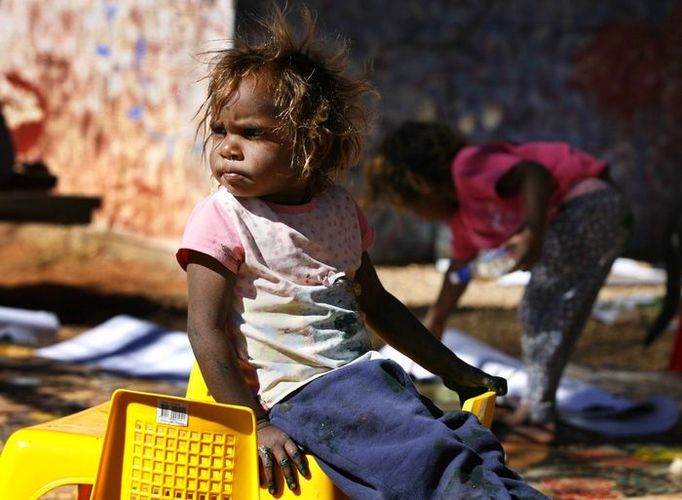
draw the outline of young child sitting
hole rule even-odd
[[[256,413],[259,453],[267,485],[274,492],[274,467],[281,467],[290,489],[297,488],[293,467],[306,475],[306,464],[301,447],[314,455],[337,486],[352,498],[545,498],[504,465],[504,453],[498,441],[473,415],[461,412],[445,414],[418,393],[408,377],[396,364],[372,352],[365,321],[391,344],[443,378],[445,385],[455,390],[506,392],[506,381],[464,363],[432,336],[403,304],[382,288],[366,250],[374,237],[365,217],[347,191],[333,183],[333,176],[354,164],[360,153],[366,113],[361,101],[370,89],[364,80],[343,74],[343,46],[330,53],[316,40],[312,15],[304,13],[304,33],[299,39],[277,11],[260,41],[238,40],[235,46],[219,53],[210,73],[204,118],[211,128],[207,144],[212,175],[220,183],[217,191],[199,203],[191,214],[177,256],[188,277],[188,331],[192,348],[212,395],[217,401],[250,407]]]
[[[524,400],[506,423],[540,441],[548,442],[554,439],[556,411],[556,390],[570,355],[587,319],[598,292],[625,240],[627,210],[622,194],[608,181],[608,164],[562,142],[496,143],[470,146],[455,130],[444,124],[406,122],[385,137],[376,154],[367,164],[368,195],[372,199],[386,199],[425,218],[448,223],[453,238],[451,266],[444,278],[438,298],[425,319],[425,324],[436,337],[441,336],[449,315],[466,289],[469,275],[464,267],[482,250],[503,247],[514,262],[509,270],[531,270],[531,276],[520,305],[519,313],[522,326],[522,354],[528,377],[528,387]]]

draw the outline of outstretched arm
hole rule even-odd
[[[461,297],[466,290],[469,280],[467,276],[461,276],[457,279],[452,279],[453,273],[456,278],[459,272],[466,264],[465,262],[453,260],[450,264],[449,268],[444,275],[440,290],[437,298],[435,302],[429,310],[424,321],[425,326],[436,338],[441,339],[449,316],[457,305]]]
[[[525,224],[518,233],[512,236],[505,244],[506,251],[515,259],[516,264],[512,270],[528,270],[539,260],[546,227],[550,196],[552,191],[552,182],[550,172],[543,165],[530,161],[522,161],[513,167],[499,179],[496,188],[500,196],[508,197],[520,194],[524,200],[526,216]]]
[[[408,308],[383,288],[369,256],[364,252],[362,259],[362,263],[356,274],[356,281],[361,285],[360,305],[370,326],[387,342],[425,368],[441,377],[447,387],[467,396],[487,390],[493,390],[499,395],[504,395],[507,389],[506,382],[503,378],[491,376],[479,369],[464,362],[432,335],[411,312]]]
[[[270,424],[267,413],[258,401],[248,386],[240,370],[236,351],[229,338],[225,328],[229,319],[229,310],[236,276],[216,260],[209,256],[198,252],[190,251],[188,258],[187,272],[188,292],[188,331],[190,343],[208,388],[216,401],[224,403],[246,406],[254,411],[257,421],[259,453],[269,490],[274,493],[276,487],[274,472],[275,462],[281,467],[290,489],[295,489],[297,484],[292,468],[291,461],[297,466],[303,475],[307,475],[307,466],[304,457],[296,444],[288,435],[278,428]]]

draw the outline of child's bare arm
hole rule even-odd
[[[360,304],[369,324],[384,340],[428,370],[442,377],[446,386],[459,392],[465,389],[478,389],[478,393],[487,390],[493,390],[500,395],[505,394],[507,389],[506,382],[503,378],[491,376],[481,370],[462,361],[430,333],[409,310],[406,306],[384,289],[379,280],[370,258],[364,252],[361,266],[356,273],[356,280],[361,286]]]
[[[550,196],[553,188],[551,176],[548,170],[540,164],[529,161],[523,161],[513,167],[499,179],[496,188],[501,197],[508,197],[520,194],[524,200],[525,208],[525,225],[520,231],[509,239],[505,244],[507,251],[515,259],[516,264],[512,270],[526,270],[533,266],[540,257],[543,239],[546,227]]]
[[[254,411],[257,421],[259,453],[265,475],[265,480],[271,492],[276,490],[274,470],[275,464],[281,467],[290,490],[295,489],[297,484],[292,468],[292,462],[302,473],[307,476],[307,465],[304,457],[297,445],[286,433],[269,423],[267,413],[257,400],[248,386],[240,370],[236,352],[225,329],[228,320],[229,306],[236,276],[209,255],[190,251],[187,268],[188,294],[188,330],[191,346],[205,380],[215,400],[219,402],[247,406]]]
[[[429,310],[425,319],[424,323],[428,330],[437,338],[441,339],[449,316],[455,308],[468,285],[468,279],[463,279],[458,282],[453,282],[450,275],[457,272],[466,263],[453,260],[450,265],[444,276],[438,296],[434,304]]]
[[[258,420],[267,420],[267,414],[248,387],[240,370],[235,350],[229,339],[226,329],[232,292],[235,280],[235,275],[210,256],[196,252],[189,252],[187,270],[188,296],[188,333],[193,352],[201,369],[202,374],[216,401],[250,407],[254,412]]]

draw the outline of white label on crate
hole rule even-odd
[[[158,400],[156,419],[157,423],[161,423],[179,426],[188,426],[188,406],[184,404],[166,400]]]

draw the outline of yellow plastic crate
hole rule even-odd
[[[90,488],[96,476],[98,461],[101,455],[105,425],[109,411],[109,401],[73,414],[15,431],[5,443],[0,459],[0,499],[35,500],[55,488],[72,484],[79,485],[77,498],[81,500],[90,499]]]
[[[120,390],[114,393],[109,411],[109,402],[66,417],[16,431],[6,443],[0,458],[0,498],[33,499],[60,485],[79,484],[79,498],[89,498],[89,484],[96,483],[93,498],[112,500],[117,498],[134,499],[186,499],[199,500],[275,498],[279,500],[299,499],[336,500],[346,498],[322,471],[313,457],[307,456],[311,474],[308,478],[298,475],[299,487],[294,493],[285,487],[281,472],[277,469],[277,492],[271,496],[263,485],[259,487],[255,424],[252,411],[248,408],[215,403],[207,389],[197,367],[192,370],[187,395],[193,399]],[[484,425],[490,425],[495,407],[495,394],[490,392],[465,401],[462,409],[475,413]],[[101,452],[102,457],[98,469],[97,462]]]
[[[118,390],[113,394],[102,454],[92,498],[109,500],[117,498],[136,500],[150,499],[203,500],[258,499],[258,461],[256,449],[255,419],[251,410],[242,407],[197,401],[176,397],[123,390]]]
[[[276,490],[274,494],[270,494],[265,484],[259,486],[260,496],[255,498],[266,500],[270,499],[285,500],[303,499],[310,500],[345,500],[349,499],[332,482],[330,478],[326,475],[312,455],[307,455],[307,461],[311,476],[305,477],[293,470],[298,482],[298,488],[294,491],[289,490],[285,485],[285,481],[280,468],[275,467]],[[215,401],[207,387],[197,363],[195,362],[190,373],[186,394],[189,399],[210,402]]]

